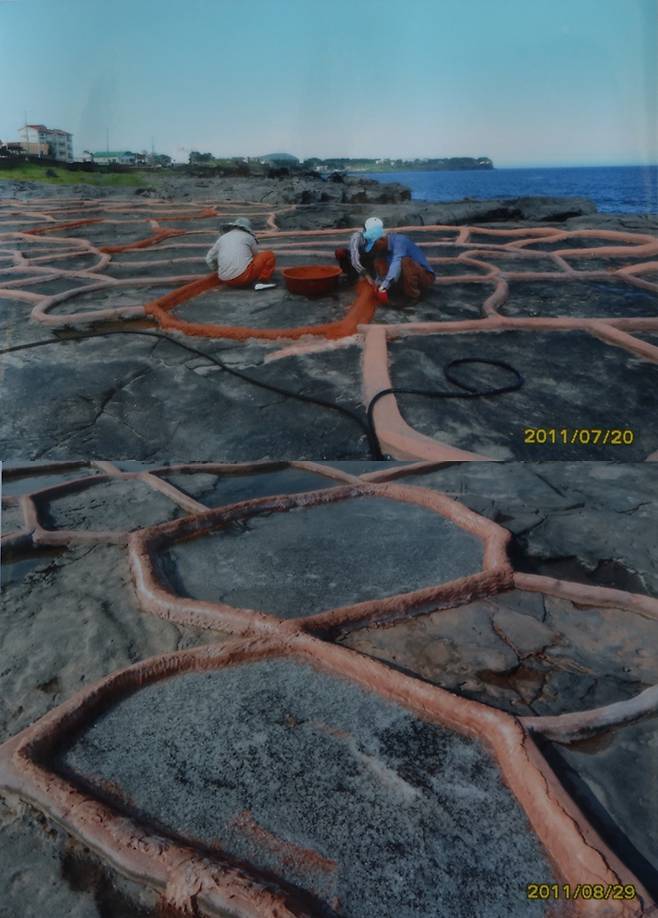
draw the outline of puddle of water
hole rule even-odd
[[[574,556],[567,556],[547,559],[539,558],[527,552],[522,540],[514,536],[509,547],[510,559],[517,570],[529,573],[577,582],[582,584],[602,586],[635,593],[647,594],[648,590],[640,574],[615,559],[601,559],[593,570],[589,569]]]
[[[593,826],[617,855],[638,877],[652,896],[658,895],[658,865],[655,859],[655,799],[651,790],[651,750],[647,744],[646,736],[655,735],[658,717],[654,715],[632,724],[616,728],[598,736],[568,745],[537,739],[538,745],[564,787],[589,818]],[[645,780],[647,765],[650,773]]]
[[[610,748],[618,739],[622,737],[623,731],[630,725],[624,724],[608,729],[608,730],[566,745],[570,750],[590,756],[596,756]],[[642,718],[642,723],[653,723],[656,729],[658,729],[658,715]],[[639,689],[640,691],[650,686],[644,685]],[[562,746],[562,744],[555,742],[555,745]]]
[[[61,556],[67,550],[63,548],[45,548],[28,551],[14,552],[5,550],[2,554],[2,563],[0,567],[0,590],[11,584],[15,584],[24,580],[27,574],[41,566],[44,570],[51,561]]]
[[[98,332],[112,331],[151,330],[158,328],[158,323],[154,320],[143,318],[135,318],[133,319],[122,319],[107,321],[94,322],[92,325],[93,331]]]
[[[497,688],[501,688],[514,693],[518,696],[527,704],[531,703],[541,687],[545,677],[545,672],[525,663],[521,663],[520,665],[511,670],[503,672],[497,672],[490,670],[481,670],[476,673],[477,677],[484,682]]]
[[[589,283],[592,288],[598,290],[602,295],[606,297],[611,295],[611,289],[614,296],[627,300],[632,301],[636,300],[640,302],[649,302],[656,297],[647,290],[630,285],[616,284],[611,284],[603,282],[590,281]]]
[[[4,496],[14,496],[29,493],[62,483],[66,481],[85,476],[93,477],[93,471],[83,467],[79,469],[73,469],[60,473],[53,473],[42,475],[37,474],[3,478],[2,488]]]
[[[184,472],[168,474],[164,473],[160,476],[210,508],[242,500],[278,494],[288,494],[327,488],[338,486],[341,482],[304,470],[284,467],[279,469],[255,470],[249,473],[228,475],[215,475],[213,484],[208,481],[209,476],[200,476],[195,473]]]

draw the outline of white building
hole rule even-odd
[[[48,155],[57,160],[73,161],[73,145],[72,134],[59,129],[50,129],[41,124],[27,124],[20,130],[23,137],[23,147],[26,152],[41,155]],[[44,153],[45,148],[48,152]]]
[[[88,153],[92,161],[98,164],[105,165],[111,164],[134,165],[138,162],[142,162],[146,160],[146,155],[136,154],[130,151],[102,151]]]

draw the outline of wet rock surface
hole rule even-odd
[[[210,291],[176,308],[175,316],[188,322],[205,323],[209,322],[234,326],[248,326],[254,328],[289,328],[298,325],[317,325],[341,320],[346,314],[353,299],[353,292],[346,287],[334,295],[309,299],[305,297],[288,293],[283,285],[273,290],[262,290],[255,297],[252,290],[231,291],[226,288]]]
[[[52,315],[63,316],[80,312],[92,312],[110,307],[128,307],[139,306],[152,300],[170,293],[175,289],[176,284],[159,285],[154,281],[153,286],[123,286],[116,289],[102,289],[89,292],[82,291],[56,304],[51,311]],[[169,270],[168,274],[176,273]]]
[[[193,629],[183,629],[161,620],[139,613],[134,595],[125,551],[118,547],[100,544],[66,549],[37,550],[34,554],[3,552],[2,628],[2,656],[6,663],[0,676],[0,686],[5,703],[0,711],[0,726],[3,736],[23,728],[76,691],[118,668],[157,653],[171,651],[216,639],[212,635]]]
[[[24,528],[24,520],[22,511],[19,506],[12,505],[5,501],[3,504],[1,513],[2,521],[2,532],[7,533]]]
[[[475,742],[415,719],[409,713],[341,679],[284,660],[239,665],[210,673],[184,675],[147,687],[116,705],[60,753],[58,767],[104,796],[113,785],[145,819],[180,837],[220,845],[231,855],[277,874],[317,896],[317,914],[368,915],[380,914],[472,916],[485,900],[489,916],[528,915],[532,906],[520,899],[529,873],[548,878],[553,871],[528,832],[527,821],[501,781],[492,761]],[[128,744],[126,725],[137,721],[149,725]],[[459,880],[468,871],[468,885]]]
[[[389,347],[393,387],[458,391],[445,380],[443,368],[456,358],[471,358],[504,361],[516,369],[524,378],[522,389],[496,397],[472,399],[435,399],[406,395],[396,396],[404,418],[415,430],[448,444],[499,459],[615,459],[625,461],[641,461],[658,448],[658,431],[652,422],[655,384],[658,379],[658,364],[641,359],[620,348],[611,346],[583,331],[551,332],[506,331],[491,333],[408,336],[392,342]],[[476,388],[502,387],[514,381],[510,373],[497,368],[461,367],[459,378]],[[632,444],[615,443],[571,442],[574,429],[632,430]],[[555,430],[556,443],[526,443],[525,428]],[[614,391],[614,401],[601,397],[602,391]],[[570,431],[566,442],[561,441],[561,429]],[[557,389],[550,381],[557,378],[561,381]]]
[[[185,514],[184,510],[165,496],[157,492],[138,480],[110,479],[92,483],[81,490],[59,494],[51,499],[36,499],[43,526],[54,530],[60,529],[129,531],[169,520]]]
[[[170,546],[162,556],[162,571],[173,590],[179,594],[269,612],[285,617],[303,616],[349,604],[434,585],[479,571],[482,561],[481,542],[452,523],[425,508],[380,498],[359,497],[319,506],[313,506],[239,520],[214,533]],[[408,531],[422,530],[422,542],[408,540]]]
[[[11,359],[5,369],[4,384],[14,395],[6,404],[0,450],[5,459],[32,457],[67,459],[71,456],[129,458],[184,461],[213,460],[248,461],[255,457],[276,459],[364,457],[368,455],[363,430],[339,412],[294,400],[238,379],[196,355],[184,352],[168,341],[120,336],[112,338],[66,343],[23,353],[19,362]],[[260,381],[358,410],[361,350],[354,346],[318,354],[293,356],[266,365],[263,361],[267,349],[255,344],[251,349],[220,341],[199,343],[199,348]]]
[[[2,907],[5,914],[31,918],[42,918],[45,914],[55,918],[153,918],[157,907],[156,896],[152,891],[111,871],[88,849],[72,840],[62,829],[25,804],[17,803],[10,807],[0,797],[0,835],[2,839],[0,850],[0,875],[3,881]]]
[[[655,897],[658,893],[658,870],[656,859],[658,848],[658,834],[656,818],[655,771],[658,754],[658,717],[654,716],[603,735],[566,746],[551,743],[547,754],[559,769],[563,782],[578,803],[587,810],[601,835],[629,861],[633,863],[637,874]]]
[[[377,323],[392,324],[411,322],[439,322],[482,318],[484,301],[494,292],[494,285],[489,283],[456,283],[447,287],[434,287],[415,306],[409,306],[401,297],[394,303],[378,310],[376,316]],[[470,269],[465,265],[454,267],[462,274],[468,273]],[[437,265],[437,273],[443,276],[446,272],[445,268]]]
[[[223,638],[219,635],[175,626],[159,619],[142,616],[136,607],[125,553],[121,549],[103,544],[62,550],[43,549],[14,553],[3,549],[0,600],[1,631],[0,654],[4,662],[0,676],[0,735],[4,739],[31,723],[81,689],[121,667],[157,653],[172,651]],[[153,918],[157,904],[155,895],[139,884],[130,882],[100,862],[97,857],[36,811],[16,799],[0,798],[0,913],[28,918],[65,918]]]
[[[181,472],[163,473],[162,477],[190,496],[209,507],[213,507],[275,494],[288,494],[338,486],[341,482],[302,469],[284,468],[280,470],[235,474],[213,474],[201,472]]]
[[[511,285],[509,298],[500,310],[502,315],[535,317],[548,316],[566,316],[600,317],[623,316],[634,317],[658,314],[658,296],[649,291],[610,280],[575,281],[558,286],[554,283],[549,284],[517,282]]]
[[[517,569],[547,576],[555,576],[591,585],[605,586],[658,597],[658,564],[654,535],[658,509],[658,464],[544,462],[519,464],[498,464],[494,472],[485,464],[467,463],[408,478],[407,482],[441,490],[510,530],[513,534],[512,559]]]
[[[381,902],[394,903],[392,914],[478,914],[478,902],[493,902],[493,914],[527,914],[527,864],[542,881],[552,877],[533,835],[480,746],[426,724],[365,693],[354,695],[340,678],[314,684],[315,672],[290,679],[282,662],[282,678],[270,682],[261,669],[240,689],[240,665],[228,671],[233,691],[212,674],[170,679],[113,707],[80,735],[59,762],[118,808],[136,809],[167,833],[213,843],[230,836],[229,852],[310,891],[318,914],[382,914]],[[656,681],[656,619],[624,610],[517,590],[380,627],[363,627],[339,638],[345,650],[376,657],[392,668],[520,717],[581,711],[632,698]],[[0,657],[8,662],[0,674],[0,734],[7,738],[116,668],[168,651],[229,639],[229,635],[172,625],[140,610],[131,581],[125,547],[100,544],[3,550]],[[515,568],[596,586],[611,586],[645,597],[656,595],[654,546],[658,464],[554,463],[456,463],[399,478],[401,484],[440,490],[512,531],[510,556]],[[389,539],[382,543],[373,523],[313,522],[310,534],[321,542],[320,562],[282,536],[292,564],[268,561],[266,536],[286,518],[313,512],[305,509],[263,518],[261,527],[226,537],[232,545],[254,543],[257,549],[235,554],[225,571],[233,586],[265,596],[251,563],[281,579],[285,610],[297,595],[334,600],[332,577],[350,602],[388,586],[397,591],[407,575],[453,565],[457,577],[472,552],[443,530],[434,538],[425,518],[388,519]],[[654,895],[658,895],[653,782],[656,738],[655,715],[572,744],[542,742],[542,748],[558,778],[611,848]],[[142,888],[121,878],[31,809],[9,797],[0,806],[0,884],[9,913],[40,917],[48,900],[53,914],[95,918],[152,918],[155,903]],[[159,469],[157,474],[207,506],[287,491],[336,486],[337,482],[308,470],[282,467],[236,475]],[[103,491],[100,482],[87,489],[88,519],[81,503],[75,521],[83,530],[105,528],[118,512],[127,528],[144,525],[143,507],[126,492]],[[8,478],[16,493],[101,471],[88,464],[73,470],[35,468]],[[331,465],[353,475],[384,469],[381,463],[354,461]],[[153,467],[149,462],[121,462],[130,472]],[[208,583],[219,567],[211,552],[206,565]],[[164,759],[168,775],[148,776]],[[501,805],[506,828],[486,828],[500,818]],[[285,580],[294,569],[300,584]],[[475,831],[465,814],[476,813]]]
[[[59,471],[52,469],[46,469],[40,474],[36,462],[29,473],[21,474],[15,474],[10,471],[5,470],[2,477],[2,492],[4,496],[18,496],[63,483],[67,481],[83,477],[96,475],[100,474],[99,470],[82,466],[77,468],[63,469]]]
[[[57,845],[44,833],[44,820],[27,811],[23,805],[18,812],[0,798],[0,830],[4,849],[0,863],[3,877],[6,881],[3,885],[3,900],[8,914],[23,914],[32,918],[37,918],[47,912],[52,915],[69,915],[73,918],[98,918],[99,913],[94,904],[93,897],[69,888],[62,880],[60,866],[68,842],[64,836]],[[26,875],[30,865],[39,864],[39,882],[29,883],[31,902],[26,901],[25,888]],[[21,870],[12,870],[6,861],[9,852],[14,864],[21,864]]]
[[[488,600],[439,612],[387,627],[360,629],[343,640],[345,645],[369,654],[458,693],[518,715],[553,715],[592,708],[627,699],[658,682],[658,662],[651,648],[658,643],[658,621],[649,621],[620,609],[584,608],[554,597],[512,591]]]

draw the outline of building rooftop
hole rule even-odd
[[[59,134],[67,136],[72,138],[72,133],[59,129],[53,129],[49,128],[42,124],[25,124],[22,129],[29,128],[41,131],[45,131],[52,134]]]

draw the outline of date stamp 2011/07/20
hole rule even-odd
[[[622,445],[631,446],[635,441],[635,434],[633,430],[628,428],[607,428],[527,427],[523,429],[523,443],[529,445],[552,445],[561,446],[570,445],[593,446],[617,446]]]

